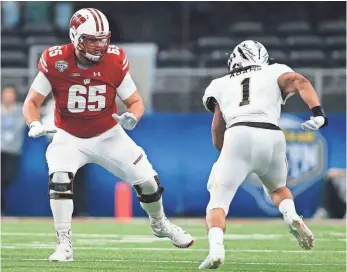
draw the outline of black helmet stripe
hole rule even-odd
[[[249,60],[246,55],[245,55],[240,47],[238,47],[238,51],[242,57],[246,60]]]

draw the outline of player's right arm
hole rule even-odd
[[[38,92],[34,89],[30,88],[29,92],[24,102],[23,107],[22,109],[25,120],[29,127],[32,122],[36,121],[40,122],[40,108],[46,97]]]
[[[212,129],[211,129],[213,145],[216,146],[214,147],[220,151],[221,151],[223,146],[224,140],[224,136],[226,128],[226,124],[219,106],[218,103],[215,103],[214,110],[214,114],[212,124]]]
[[[39,71],[33,82],[31,86],[28,94],[23,105],[22,111],[25,120],[30,129],[29,136],[34,138],[46,135],[48,131],[43,126],[40,121],[40,108],[46,97],[51,91],[52,87],[46,75],[48,74],[48,67],[46,59],[47,55],[47,50],[45,50],[41,57],[38,65]]]
[[[287,72],[278,77],[278,84],[283,94],[286,95],[297,92],[299,93],[301,97],[311,110],[313,115],[309,120],[302,124],[302,128],[308,131],[317,130],[327,125],[328,124],[328,120],[323,109],[321,105],[317,94],[309,80],[302,75],[298,73],[294,72]]]
[[[203,104],[207,110],[213,113],[214,114],[211,128],[212,140],[213,144],[219,151],[222,149],[224,141],[224,135],[226,128],[226,123],[223,117],[220,107],[218,103],[218,87],[216,87],[214,81],[212,81],[205,91],[205,93],[203,97]]]

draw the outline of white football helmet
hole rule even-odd
[[[261,66],[269,64],[269,55],[265,47],[259,42],[251,40],[246,40],[237,45],[233,51],[230,55],[228,61],[228,67],[229,71],[239,68],[244,67],[255,65]]]
[[[84,57],[92,61],[96,62],[101,60],[105,55],[107,50],[110,43],[111,31],[110,33],[108,20],[104,14],[98,10],[93,8],[83,8],[85,9],[78,10],[72,17],[70,21],[70,38],[76,49],[80,51]]]

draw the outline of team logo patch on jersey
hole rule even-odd
[[[58,71],[62,72],[66,70],[68,67],[68,63],[65,61],[59,60],[61,61],[58,61],[55,63],[55,67]]]
[[[90,83],[90,79],[84,79],[84,84],[86,85]]]

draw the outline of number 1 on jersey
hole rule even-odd
[[[248,105],[250,103],[249,98],[250,79],[251,78],[246,78],[241,82],[242,88],[242,100],[239,105],[240,106]]]

